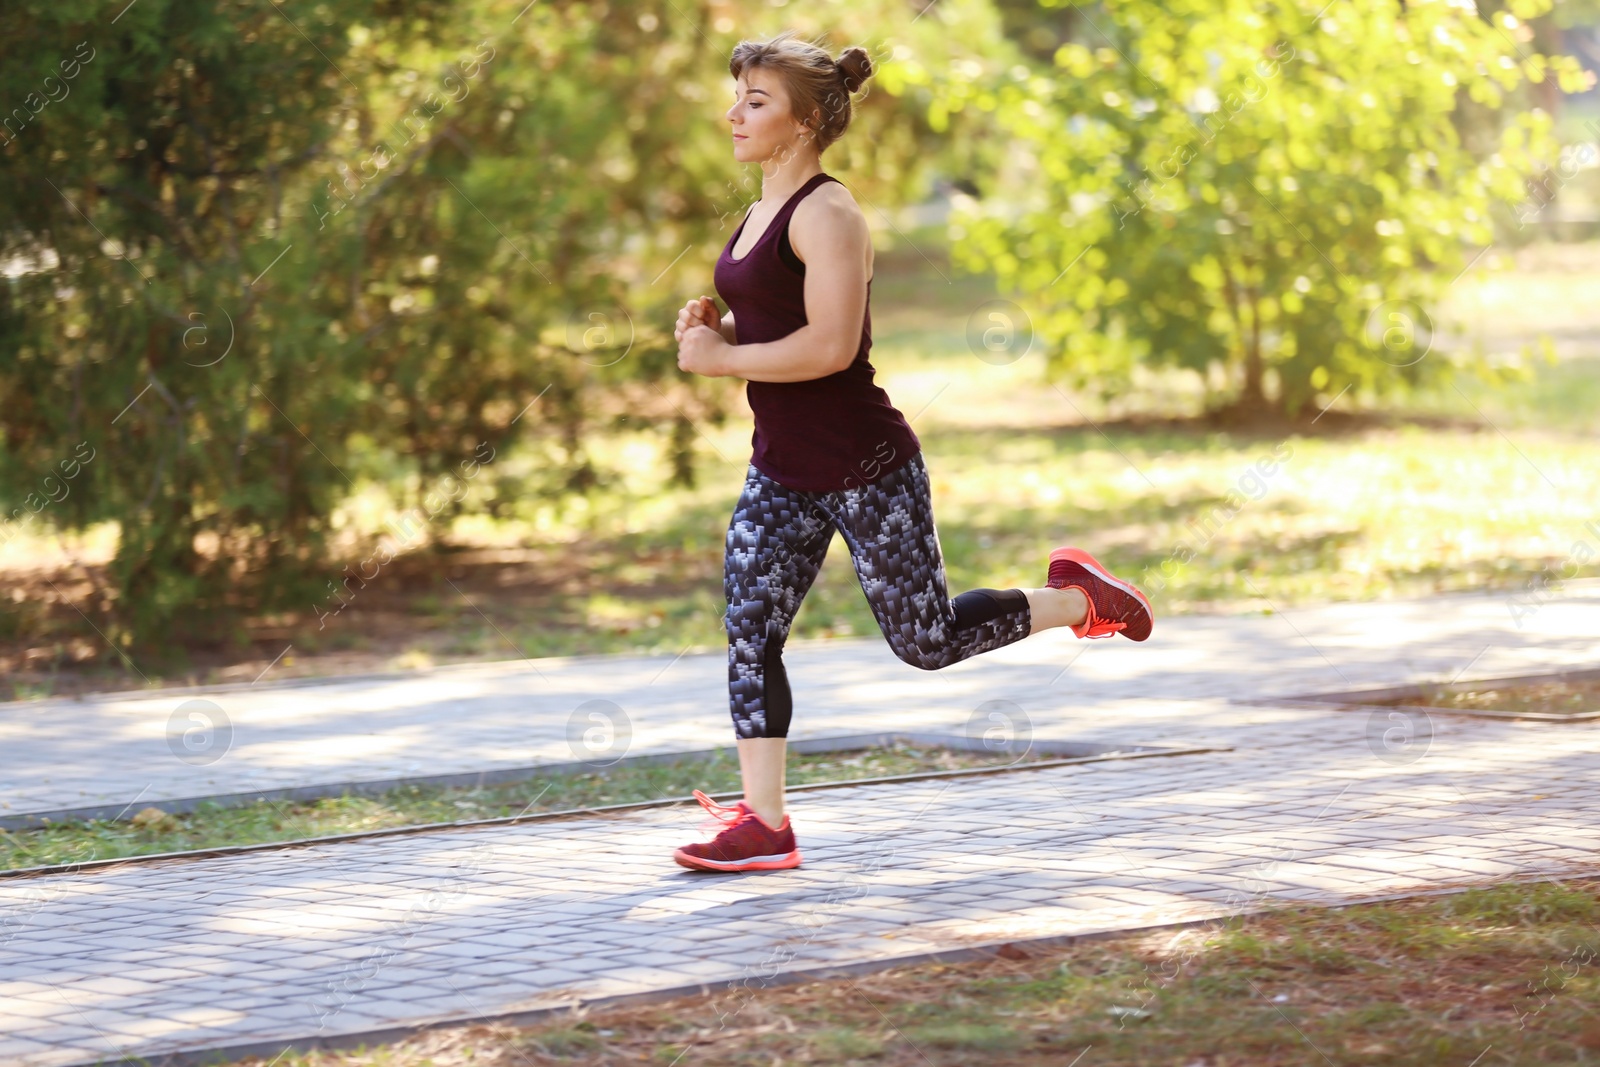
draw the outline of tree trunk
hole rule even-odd
[[[671,443],[672,475],[668,486],[694,489],[695,483],[693,437],[694,432],[692,424],[688,417],[680,413],[673,421]]]
[[[1262,411],[1267,403],[1264,391],[1264,371],[1261,349],[1259,301],[1258,294],[1253,290],[1248,293],[1251,316],[1251,328],[1249,336],[1245,341],[1245,380],[1240,402],[1244,409]]]
[[[1239,289],[1225,259],[1221,265],[1224,282],[1224,290],[1239,345],[1243,349],[1245,378],[1241,393],[1231,406],[1233,411],[1246,416],[1261,409],[1265,401],[1263,387],[1263,368],[1260,355],[1259,320],[1252,293],[1247,291],[1245,296],[1250,302],[1253,322],[1251,329],[1247,334]]]
[[[1528,24],[1532,34],[1532,44],[1543,54],[1555,56],[1563,54],[1565,44],[1561,27],[1555,24],[1553,14],[1531,20]],[[1559,118],[1562,101],[1562,93],[1554,75],[1547,72],[1542,82],[1533,83],[1530,87],[1541,108],[1548,113],[1553,124]]]

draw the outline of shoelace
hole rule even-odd
[[[1085,622],[1081,625],[1086,628],[1079,636],[1083,638],[1109,638],[1119,631],[1126,629],[1128,624],[1123,621],[1113,621],[1102,619],[1096,611],[1093,597],[1088,590],[1081,586],[1072,585],[1064,588],[1078,588],[1085,596],[1087,612]]]
[[[698,828],[702,830],[712,828],[719,824],[728,829],[754,815],[753,811],[738,804],[732,805],[723,805],[713,800],[709,795],[698,789],[693,789],[693,796],[712,817],[702,822]]]

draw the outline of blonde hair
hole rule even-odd
[[[846,48],[836,60],[823,48],[814,43],[795,39],[796,31],[787,30],[766,41],[742,41],[732,50],[729,72],[736,79],[750,69],[771,69],[782,79],[789,95],[793,116],[812,131],[819,154],[840,138],[850,124],[853,115],[852,96],[874,73],[872,61],[864,49],[857,46]],[[819,110],[820,117],[812,117]]]

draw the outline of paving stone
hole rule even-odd
[[[158,982],[165,979],[139,975],[138,978],[99,976],[79,981],[62,988],[67,994],[79,994],[86,991],[91,993],[121,996],[126,996],[149,989],[152,982]]]

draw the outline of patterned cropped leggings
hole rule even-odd
[[[868,603],[893,652],[906,663],[930,671],[1021,640],[1031,632],[1031,615],[1022,590],[977,589],[950,599],[931,506],[930,483],[921,452],[874,483],[837,491],[811,492],[788,488],[751,465],[726,535],[725,582],[731,713],[738,738],[787,737],[792,713],[791,694],[781,654],[796,612],[819,572],[836,528],[843,536]]]

